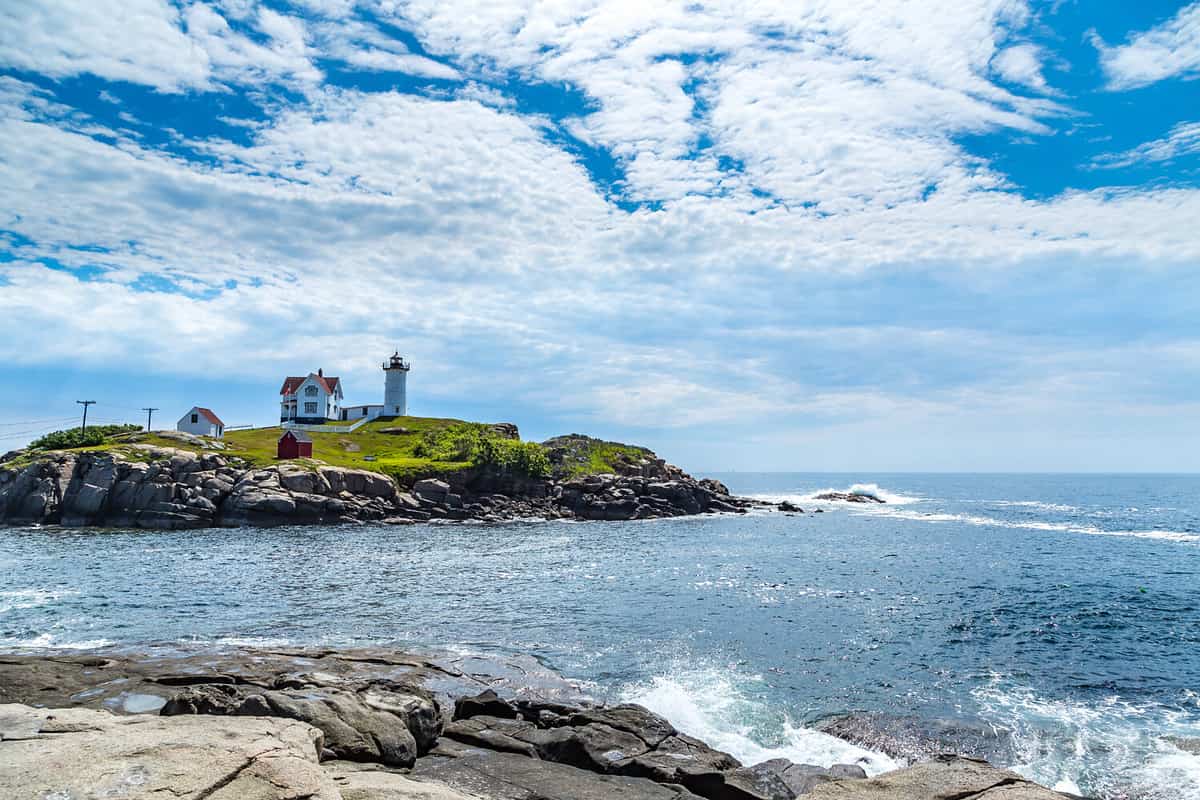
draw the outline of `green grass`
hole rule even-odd
[[[609,473],[617,473],[619,464],[634,463],[654,455],[649,449],[636,446],[584,437],[571,436],[552,439],[546,443],[552,452],[560,448],[564,450],[563,457],[554,464],[554,474],[558,477],[578,477],[590,474]]]
[[[369,470],[388,474],[401,480],[441,474],[469,468],[471,463],[463,461],[437,461],[420,457],[414,452],[426,431],[446,428],[459,424],[459,420],[415,417],[396,417],[371,420],[350,433],[326,433],[318,431],[305,431],[313,441],[313,458],[335,466]],[[255,465],[261,466],[276,463],[276,446],[283,429],[276,427],[226,431],[224,439],[226,446],[225,454],[242,458]],[[399,434],[381,433],[382,428],[406,428],[409,433]]]
[[[305,431],[313,442],[313,461],[302,459],[290,463],[314,468],[321,462],[335,466],[373,471],[390,475],[405,485],[425,477],[444,477],[473,467],[470,453],[433,446],[448,438],[453,439],[465,426],[462,420],[405,416],[378,418],[365,423],[351,433]],[[112,437],[103,444],[73,449],[73,452],[98,451],[118,452],[132,460],[144,459],[144,455],[130,445],[139,444],[209,453],[240,459],[252,466],[265,466],[280,463],[276,456],[278,439],[284,431],[278,426],[226,431],[223,450],[209,449],[155,433],[138,432]],[[644,448],[585,437],[571,436],[557,438],[547,443],[550,454],[561,448],[563,457],[552,466],[552,474],[557,478],[617,472],[620,464],[635,463],[653,454]],[[528,455],[514,442],[500,447],[496,455],[502,468],[523,467],[525,463],[510,465],[502,460],[506,456]],[[44,453],[32,451],[2,466],[7,469],[25,467]],[[404,433],[383,433],[389,429],[403,428]],[[538,455],[544,468],[546,462],[539,449]],[[330,426],[348,423],[331,421]]]
[[[439,430],[461,424],[460,420],[416,417],[387,417],[369,421],[351,433],[305,432],[313,441],[313,459],[335,466],[368,470],[387,474],[405,483],[425,477],[442,476],[472,467],[468,461],[443,461],[420,457],[414,452],[427,431]],[[72,449],[72,452],[118,452],[132,459],[144,458],[132,444],[140,444],[218,454],[226,457],[239,458],[253,466],[265,466],[282,462],[276,458],[277,442],[283,431],[279,426],[227,431],[223,440],[225,447],[221,450],[212,450],[153,433],[134,433],[110,439],[103,444]],[[3,468],[23,468],[41,456],[43,452],[31,452],[4,464]],[[399,434],[381,433],[385,428],[404,428],[408,432]],[[314,462],[302,459],[292,463],[315,466]]]

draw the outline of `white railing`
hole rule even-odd
[[[360,427],[370,419],[366,417],[362,417],[346,425],[320,424],[322,425],[296,423],[292,421],[287,421],[281,422],[280,427],[285,429],[312,432],[339,433],[350,433]]]

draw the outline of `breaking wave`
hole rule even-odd
[[[889,491],[874,483],[856,483],[847,488],[838,488],[828,487],[805,493],[761,494],[750,495],[756,499],[777,503],[786,501],[797,504],[824,505],[852,505],[844,501],[820,499],[820,495],[833,494],[847,494],[873,498],[889,505],[907,505],[920,502],[922,497],[905,495]]]
[[[1115,695],[1093,702],[1046,699],[1028,688],[1013,686],[998,678],[973,692],[985,719],[1012,732],[1018,763],[1009,766],[1027,777],[1060,791],[1110,798],[1137,797],[1146,800],[1200,800],[1200,754],[1183,748],[1200,736],[1200,725],[1184,706],[1195,701],[1184,698],[1179,707],[1129,702]]]
[[[836,763],[858,763],[870,776],[904,766],[886,755],[865,749],[828,734],[796,724],[785,714],[762,701],[751,698],[726,671],[713,669],[677,671],[626,687],[620,694],[623,701],[637,703],[669,719],[678,729],[736,757],[748,766],[773,758],[786,758],[794,762],[828,767]],[[756,682],[756,678],[738,678],[744,682]]]
[[[1039,520],[1005,520],[987,516],[958,513],[943,513],[881,508],[873,508],[862,512],[873,516],[932,523],[961,523],[967,525],[1095,535],[1155,539],[1179,542],[1200,542],[1200,532],[1151,529],[1105,529],[1089,524],[1073,522],[1055,522]]]
[[[91,650],[112,646],[114,641],[103,638],[74,640],[50,633],[43,633],[36,636],[25,638],[18,638],[14,637],[0,638],[0,648],[10,648],[16,650]]]

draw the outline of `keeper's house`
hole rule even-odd
[[[177,423],[176,429],[181,432],[216,438],[223,438],[224,429],[225,425],[221,419],[208,408],[198,407],[192,407]]]
[[[292,422],[304,424],[321,424],[328,420],[340,420],[343,396],[340,379],[323,375],[322,369],[303,377],[288,376],[280,389],[280,422]]]

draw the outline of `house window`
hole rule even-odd
[[[196,424],[198,421],[198,414],[192,414],[190,420],[192,424]]]
[[[305,388],[305,396],[316,396],[318,393],[318,388],[311,385]]]
[[[316,414],[318,404],[315,402],[305,402],[304,407],[306,414]]]

